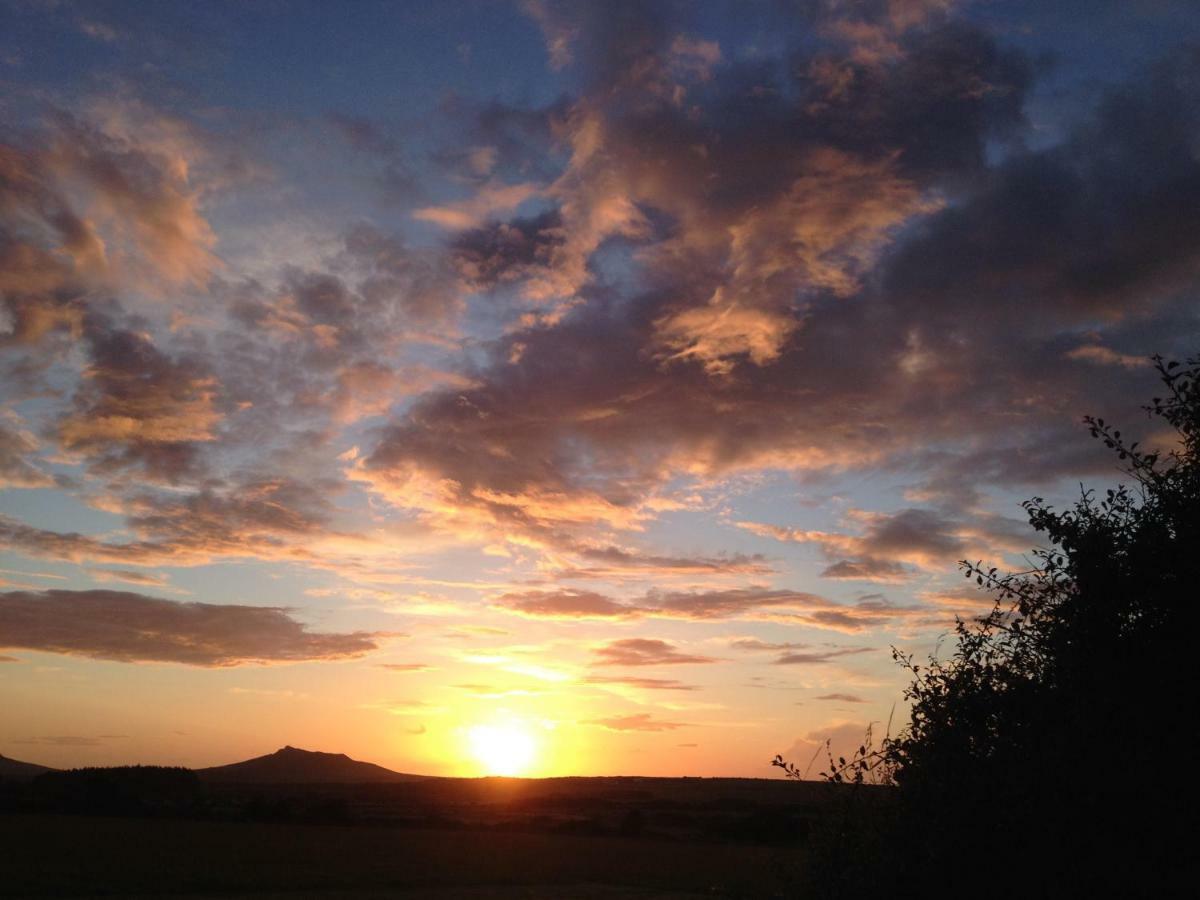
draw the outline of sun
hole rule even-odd
[[[473,725],[467,733],[471,753],[482,766],[486,775],[514,776],[523,774],[531,768],[536,756],[536,744],[531,734],[519,725],[511,724]]]

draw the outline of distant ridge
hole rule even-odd
[[[57,771],[50,767],[16,760],[0,755],[0,779],[23,780],[30,780],[43,772]]]
[[[377,783],[422,780],[423,776],[399,773],[374,764],[354,760],[345,755],[305,750],[287,746],[274,753],[236,763],[196,770],[198,777],[210,782],[248,784],[320,784]]]

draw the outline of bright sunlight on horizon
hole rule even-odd
[[[471,752],[485,775],[523,776],[537,773],[536,768],[538,748],[531,730],[519,723],[510,722],[501,724],[474,725],[469,729],[468,734]]]

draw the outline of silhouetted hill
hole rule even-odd
[[[30,780],[43,773],[55,771],[53,768],[37,764],[19,761],[0,755],[0,779],[15,780]]]
[[[200,778],[210,782],[251,784],[325,784],[376,783],[420,780],[422,776],[398,773],[374,764],[353,760],[345,755],[304,750],[287,746],[271,754],[232,764],[196,770]]]

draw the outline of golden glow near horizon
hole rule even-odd
[[[481,724],[470,727],[467,734],[471,754],[482,768],[485,775],[519,776],[530,774],[538,755],[538,745],[529,729],[517,722],[507,722],[494,724]]]

